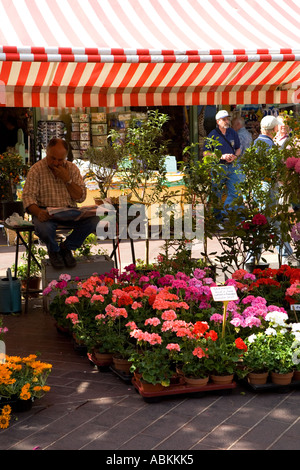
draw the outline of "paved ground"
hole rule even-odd
[[[201,396],[181,395],[166,397],[156,403],[147,403],[131,384],[125,383],[111,371],[103,372],[89,362],[86,356],[75,350],[71,338],[57,331],[49,314],[43,311],[41,299],[31,299],[28,315],[4,315],[4,325],[9,328],[6,339],[7,354],[22,355],[39,352],[41,360],[52,363],[53,367],[48,382],[52,390],[41,399],[33,403],[32,410],[16,413],[8,429],[0,431],[0,450],[31,450],[37,447],[41,450],[100,450],[110,457],[122,455],[122,451],[128,451],[127,456],[139,456],[142,450],[148,450],[147,459],[165,453],[176,455],[192,454],[194,461],[200,458],[199,450],[300,450],[300,390],[295,389],[257,393],[239,385],[227,394],[211,392]]]

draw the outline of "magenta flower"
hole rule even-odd
[[[298,158],[296,157],[288,157],[286,160],[285,165],[286,163],[287,168],[292,169],[293,169],[298,161]]]
[[[261,214],[258,214],[254,215],[252,219],[252,223],[256,225],[265,225],[267,222],[267,220],[265,216]]]

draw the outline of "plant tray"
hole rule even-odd
[[[291,384],[283,385],[272,383],[270,379],[268,377],[268,380],[266,384],[253,384],[249,383],[247,379],[244,379],[240,381],[241,385],[242,385],[251,390],[257,392],[265,392],[263,391],[270,392],[274,391],[283,392],[287,392],[294,388],[300,388],[300,381],[292,380]]]
[[[133,374],[128,374],[120,370],[119,370],[112,366],[110,366],[110,370],[116,375],[123,381],[127,384],[131,384],[132,382],[132,380]]]
[[[236,387],[236,381],[229,384],[219,385],[210,382],[206,385],[201,387],[193,386],[183,383],[171,385],[167,387],[163,390],[155,392],[148,392],[144,390],[141,382],[137,378],[132,378],[132,383],[140,395],[147,401],[151,401],[172,395],[185,394],[194,394],[218,391],[230,391]]]

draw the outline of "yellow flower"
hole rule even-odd
[[[20,399],[25,400],[27,400],[31,398],[31,393],[29,391],[30,385],[31,384],[27,383],[22,387],[20,395]]]
[[[1,429],[5,429],[8,428],[10,419],[10,415],[4,414],[3,413],[0,417],[0,427]]]
[[[2,409],[2,414],[5,415],[9,415],[11,413],[11,409],[10,405],[4,405]]]
[[[31,398],[31,394],[28,392],[21,392],[20,395],[20,399],[26,401],[30,399]]]

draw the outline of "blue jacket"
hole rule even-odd
[[[227,153],[231,154],[235,154],[235,151],[240,148],[240,140],[238,135],[236,131],[231,128],[226,129],[225,135],[226,139],[224,137],[222,133],[216,128],[209,133],[208,138],[212,138],[219,141],[221,145],[217,146],[216,149],[221,151],[222,155]],[[212,151],[215,149],[211,148],[206,142],[204,149],[204,151]],[[224,163],[224,159],[220,162]]]

